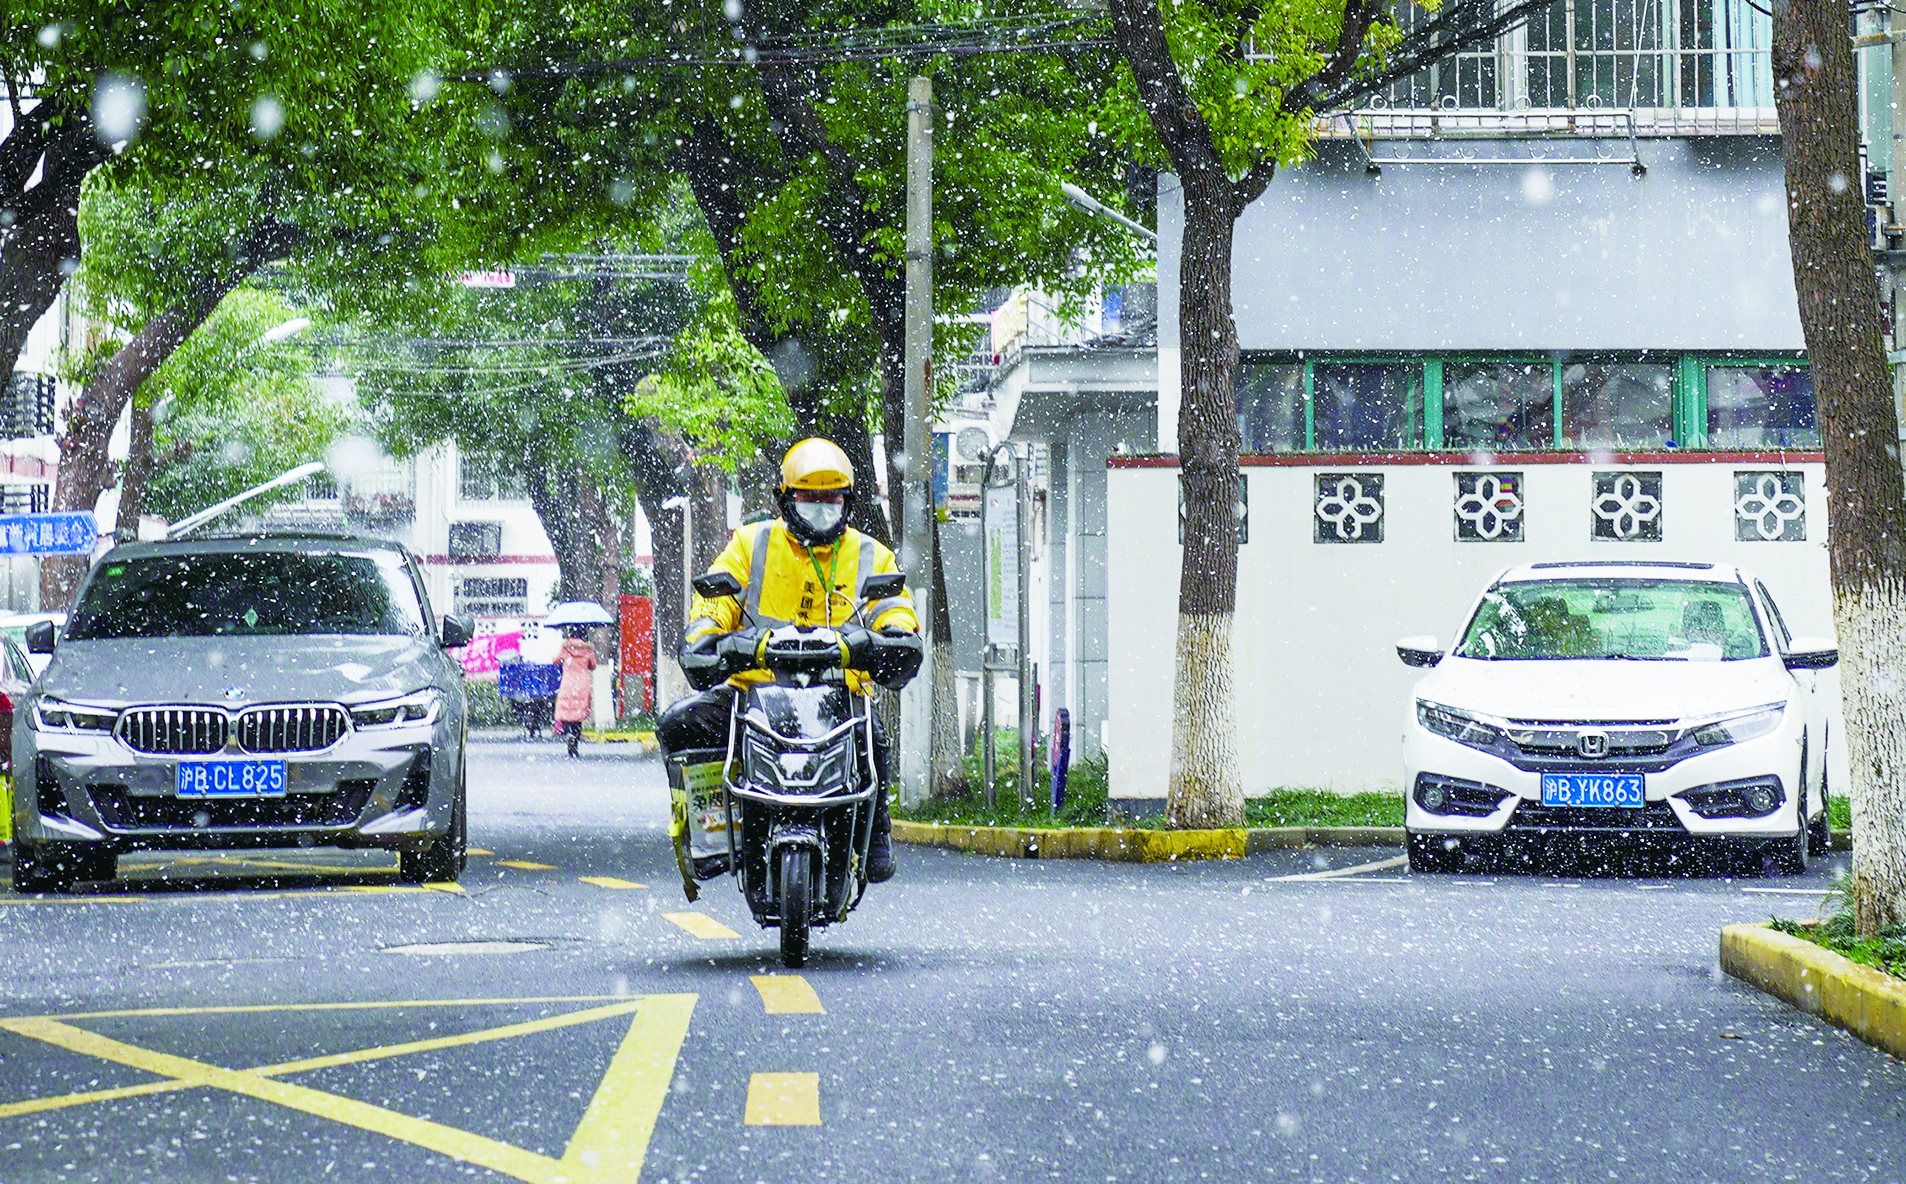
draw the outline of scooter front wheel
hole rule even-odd
[[[803,967],[808,955],[810,931],[811,868],[812,851],[803,847],[789,847],[782,852],[780,871],[780,945],[783,965],[791,970]]]

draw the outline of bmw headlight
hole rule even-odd
[[[1502,731],[1467,713],[1448,707],[1422,700],[1417,700],[1417,719],[1426,729],[1470,747],[1486,750],[1493,748],[1502,737]]]
[[[433,723],[442,708],[443,694],[433,687],[406,696],[353,706],[349,709],[355,726],[360,729],[370,729],[420,725]]]
[[[1693,722],[1687,728],[1696,744],[1704,748],[1719,747],[1758,738],[1776,730],[1783,720],[1787,705],[1784,701]]]
[[[113,731],[117,718],[117,712],[107,709],[67,703],[50,697],[44,697],[36,704],[34,722],[39,730],[48,730],[107,733]]]

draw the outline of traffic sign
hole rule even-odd
[[[99,538],[94,514],[81,511],[56,513],[0,516],[0,554],[61,555],[86,555],[91,553]]]

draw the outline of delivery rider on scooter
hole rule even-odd
[[[844,451],[828,440],[810,437],[795,444],[783,459],[777,499],[780,519],[740,526],[709,571],[730,573],[743,587],[740,597],[694,598],[680,661],[693,682],[697,672],[720,669],[732,657],[722,649],[739,643],[732,636],[747,620],[763,629],[792,624],[838,627],[848,623],[858,607],[858,592],[867,576],[898,572],[895,556],[886,545],[846,524],[856,497],[852,465]],[[658,741],[669,752],[726,746],[732,701],[738,687],[773,677],[763,670],[743,670],[719,685],[678,701],[664,712],[657,725]],[[886,882],[894,873],[887,788],[890,782],[891,756],[888,738],[875,718],[876,805],[867,867],[869,882]],[[863,621],[870,630],[892,636],[917,636],[918,625],[910,595],[905,591],[867,605]],[[869,678],[863,671],[848,671],[849,690],[861,691]]]

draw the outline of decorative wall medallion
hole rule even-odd
[[[1383,541],[1383,474],[1366,473],[1321,473],[1315,477],[1314,541],[1320,543],[1379,543]]]
[[[1460,541],[1490,541],[1517,542],[1523,540],[1523,485],[1521,472],[1456,472],[1455,477],[1455,538]]]
[[[1660,541],[1662,537],[1662,473],[1656,472],[1598,472],[1593,474],[1591,537],[1598,540],[1629,541]]]
[[[1803,474],[1799,472],[1777,471],[1736,471],[1736,541],[1804,541],[1806,537],[1806,506]]]

